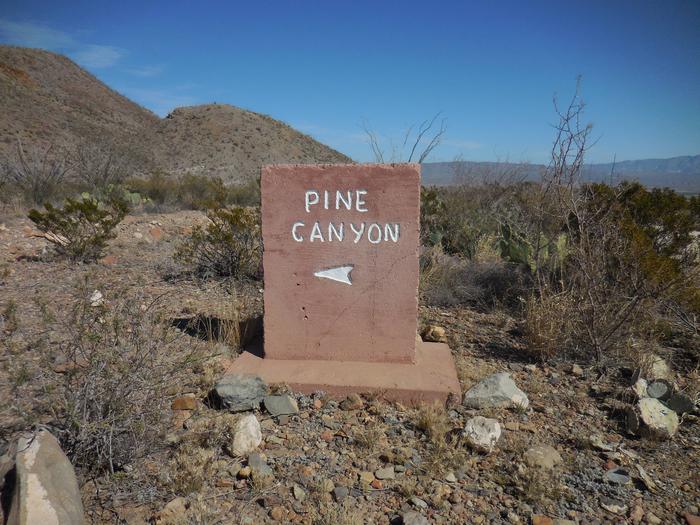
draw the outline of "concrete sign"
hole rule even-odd
[[[307,359],[376,362],[413,362],[415,358],[415,341],[417,309],[419,230],[420,175],[418,165],[273,166],[264,168],[261,179],[265,318],[265,356],[274,359]]]

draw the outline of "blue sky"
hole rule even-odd
[[[228,103],[276,117],[361,161],[373,159],[361,127],[365,121],[386,144],[400,139],[407,127],[440,112],[447,118],[447,135],[429,160],[473,159],[546,162],[553,135],[552,95],[571,96],[577,75],[583,75],[582,92],[598,143],[589,153],[590,162],[673,156],[700,153],[700,2],[596,2],[438,2],[323,1],[253,2],[140,2],[3,0],[0,6],[0,42],[49,49],[64,53],[121,93],[161,115],[178,106],[213,102]]]

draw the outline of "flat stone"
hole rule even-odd
[[[426,517],[415,511],[410,511],[402,514],[401,516],[403,525],[430,525],[430,523]]]
[[[423,340],[429,342],[436,342],[447,343],[447,335],[445,330],[443,327],[435,325],[427,325],[421,334]]]
[[[266,410],[274,417],[285,415],[291,415],[298,414],[299,410],[297,402],[294,398],[285,394],[283,395],[270,395],[264,397],[263,402]]]
[[[377,469],[374,473],[375,477],[380,480],[390,480],[395,479],[395,475],[394,466],[392,465],[383,468]]]
[[[260,405],[267,393],[267,386],[263,380],[258,376],[251,374],[238,374],[234,373],[225,375],[216,385],[213,390],[213,395],[223,408],[227,409],[233,412],[245,411],[258,409]]]
[[[257,453],[252,453],[248,455],[248,466],[250,467],[253,477],[258,476],[273,476],[273,471],[261,454]]]
[[[480,416],[476,416],[471,418],[466,422],[463,433],[469,445],[477,450],[485,452],[491,452],[500,438],[501,434],[501,429],[497,420]]]
[[[414,495],[410,500],[412,504],[416,507],[424,509],[428,507],[428,503]]]
[[[607,481],[614,484],[621,485],[625,485],[631,482],[631,478],[628,471],[624,469],[620,468],[615,468],[607,471],[604,476]]]
[[[471,388],[464,394],[463,403],[467,408],[479,409],[495,407],[505,407],[512,408],[519,407],[526,408],[530,405],[527,395],[517,387],[509,374],[505,372],[500,372],[487,377]]]
[[[16,465],[16,485],[7,522],[8,525],[24,525],[45,524],[68,525],[84,523],[84,513],[78,483],[72,466],[56,439],[50,432],[43,430],[33,435],[23,436],[18,439],[15,459]]]
[[[671,409],[678,414],[691,413],[696,409],[695,404],[691,398],[685,394],[681,393],[675,393],[666,401],[666,405]]]
[[[197,406],[197,401],[195,397],[191,396],[180,396],[172,401],[171,408],[173,410],[195,410]]]
[[[664,440],[673,437],[678,429],[679,423],[677,414],[658,400],[653,398],[644,398],[639,401],[637,405],[639,420],[642,425],[640,431],[647,436],[655,439]]]
[[[373,473],[371,472],[365,471],[361,471],[358,475],[359,480],[361,484],[367,484],[367,485],[371,484],[374,480],[375,478]]]
[[[527,450],[523,455],[523,459],[527,465],[533,468],[541,468],[549,471],[562,462],[562,458],[558,451],[549,445],[535,445]]]
[[[348,496],[349,492],[348,488],[344,486],[336,486],[333,490],[333,496],[336,502],[338,503],[342,503],[344,499]]]
[[[667,400],[671,396],[672,390],[672,385],[667,381],[662,379],[660,380],[656,380],[648,384],[647,389],[647,396],[653,398],[658,399],[662,401]]]

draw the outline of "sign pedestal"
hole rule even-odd
[[[245,352],[234,362],[230,372],[256,374],[269,383],[284,383],[307,394],[320,389],[338,397],[353,392],[376,392],[386,398],[409,402],[445,400],[450,393],[459,395],[460,389],[452,356],[447,345],[416,340],[420,218],[420,166],[413,164],[392,165],[293,165],[267,166],[262,169],[261,185],[264,282],[264,355]]]

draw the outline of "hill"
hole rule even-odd
[[[588,164],[584,170],[584,178],[593,181],[609,181],[612,173],[613,181],[626,180],[638,181],[650,187],[669,187],[680,192],[700,193],[700,155],[676,157],[667,159],[647,159],[598,164]],[[462,177],[488,178],[503,173],[515,174],[528,180],[536,180],[545,167],[541,164],[455,161],[428,163],[424,164],[422,169],[423,183],[427,185],[451,185],[459,182]]]
[[[179,108],[163,119],[113,90],[98,79],[64,56],[42,50],[0,45],[0,154],[12,154],[18,137],[25,144],[43,147],[50,144],[69,149],[82,142],[95,140],[112,145],[122,154],[134,155],[146,169],[159,168],[175,174],[202,173],[221,176],[226,181],[243,181],[255,177],[264,163],[292,163],[351,162],[348,157],[268,116],[226,105],[218,104]]]

